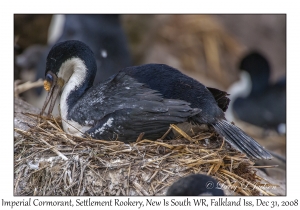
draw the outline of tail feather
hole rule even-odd
[[[260,159],[261,146],[253,139],[247,135],[240,129],[237,127],[235,125],[233,130],[232,127],[233,125],[229,123],[222,123],[225,125],[226,131],[232,134],[231,136],[234,140],[237,136],[238,140],[234,142],[236,143],[246,151],[258,159]],[[225,122],[227,122],[226,120]],[[257,151],[258,149],[258,153]]]
[[[221,120],[216,123],[212,125],[218,133],[225,137],[228,142],[234,147],[238,150],[244,153],[249,157],[253,158],[254,159],[271,159],[272,155],[263,147],[252,138],[245,133],[240,129],[234,125],[225,120]]]
[[[251,145],[247,140],[243,142],[240,140],[236,140],[237,138],[240,139],[244,139],[244,137],[242,137],[232,130],[226,125],[224,126],[225,125],[216,124],[216,126],[219,127],[215,129],[222,135],[223,135],[230,144],[240,151],[245,153],[249,156],[257,158],[259,158],[253,150],[252,148],[251,150]],[[224,129],[225,127],[225,131]]]

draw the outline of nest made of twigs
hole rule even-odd
[[[142,138],[142,134],[135,142],[128,144],[118,141],[97,140],[89,138],[76,137],[68,134],[62,130],[60,118],[41,118],[37,115],[27,114],[27,116],[32,118],[38,122],[27,131],[15,128],[15,132],[19,134],[15,137],[14,150],[14,195],[88,195],[92,196],[107,195],[165,195],[167,189],[170,185],[181,177],[196,173],[209,174],[228,187],[225,194],[238,195],[273,195],[272,193],[254,186],[266,185],[271,186],[273,185],[257,175],[254,163],[243,154],[235,150],[221,137],[211,130],[201,131],[190,136],[175,125],[171,125],[169,131],[176,131],[179,136],[173,140],[161,140],[153,141]]]

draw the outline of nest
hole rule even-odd
[[[62,130],[60,118],[42,118],[37,115],[25,114],[38,122],[27,131],[15,128],[16,135],[14,145],[14,195],[54,195],[75,196],[82,195],[86,196],[137,195],[165,195],[166,191],[170,185],[180,178],[192,174],[199,173],[211,175],[226,187],[226,195],[273,195],[272,193],[254,186],[271,186],[273,185],[257,175],[254,163],[243,154],[231,148],[224,139],[209,129],[190,135],[185,132],[175,125],[171,125],[168,132],[177,132],[178,138],[171,140],[163,140],[165,135],[161,139],[154,141],[143,139],[141,134],[135,142],[128,144],[118,141],[97,140],[90,138],[75,137],[66,133]]]

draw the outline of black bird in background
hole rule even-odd
[[[97,139],[115,139],[126,142],[135,141],[141,132],[145,133],[144,137],[155,140],[163,135],[172,123],[190,122],[210,125],[234,147],[254,159],[271,159],[271,154],[240,129],[226,120],[224,114],[227,108],[229,101],[225,92],[212,88],[208,88],[197,81],[183,74],[178,70],[163,64],[148,64],[140,66],[127,67],[111,77],[103,83],[96,85],[92,87],[97,68],[93,53],[87,45],[79,41],[72,40],[64,42],[57,43],[48,54],[45,75],[45,89],[49,91],[43,107],[42,114],[50,101],[48,115],[52,112],[56,98],[62,90],[60,101],[60,109],[64,130],[74,135],[83,136],[87,134]]]
[[[177,181],[172,184],[168,189],[166,195],[169,196],[224,196],[224,193],[222,189],[221,190],[221,185],[213,178],[209,176],[201,174],[194,174],[186,177],[181,178]]]
[[[243,97],[238,97],[233,101],[233,111],[236,116],[241,120],[260,127],[267,129],[273,129],[281,133],[285,133],[286,115],[286,80],[285,76],[275,83],[274,84],[270,83],[270,78],[271,70],[270,65],[267,59],[260,53],[255,51],[246,55],[242,60],[239,67],[243,71],[245,71],[249,74],[251,81],[250,80],[251,88],[248,95]]]

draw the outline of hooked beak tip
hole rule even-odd
[[[48,91],[51,89],[51,83],[46,80],[44,80],[44,88],[47,92]]]

